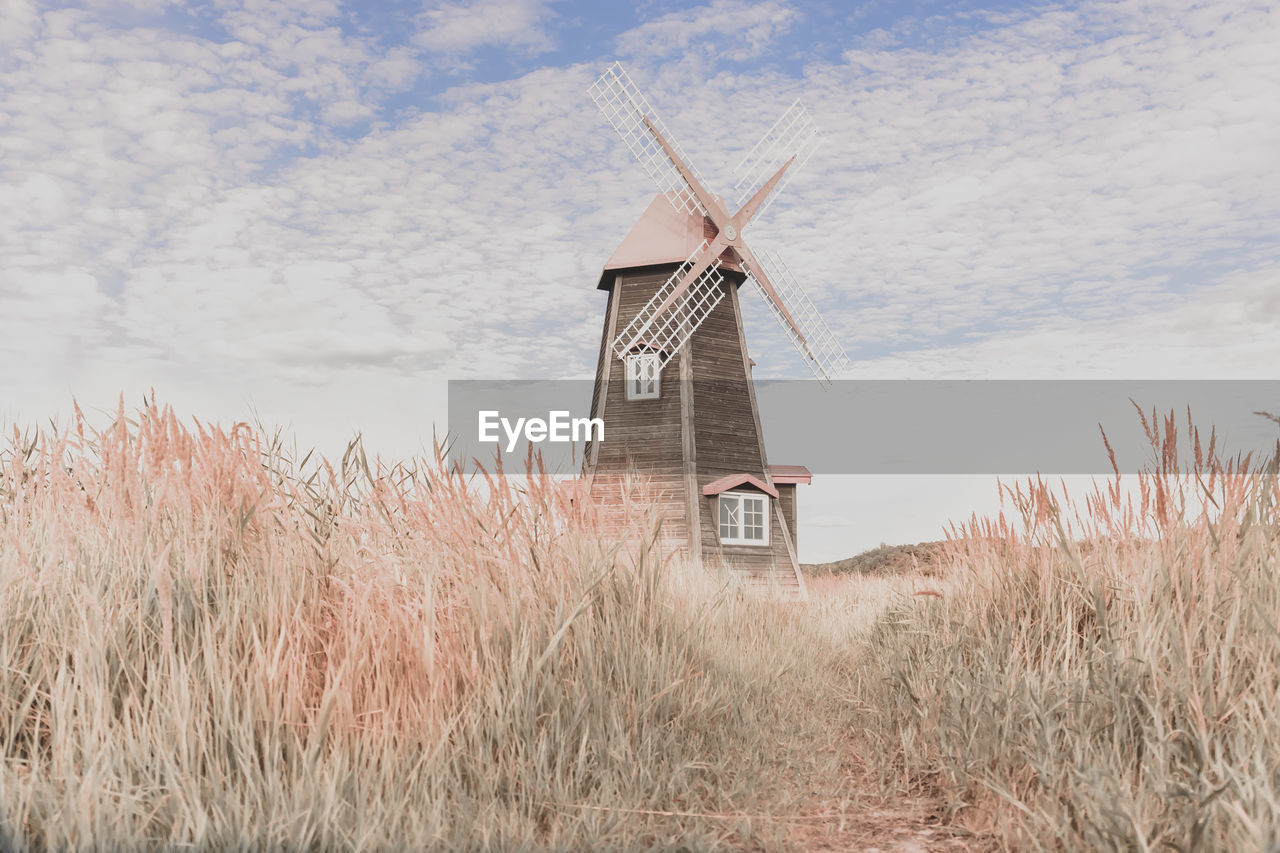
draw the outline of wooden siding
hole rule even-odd
[[[617,275],[610,293],[607,330],[602,340],[599,372],[593,402],[593,417],[601,417],[605,420],[604,440],[593,449],[593,477],[602,479],[598,487],[593,482],[593,494],[614,495],[617,481],[633,472],[644,478],[663,518],[662,538],[688,555],[689,533],[681,417],[682,413],[679,377],[681,353],[662,370],[657,399],[627,400],[622,365],[612,354],[610,344],[669,277],[670,268],[642,273]]]
[[[796,484],[774,483],[779,492],[779,503],[791,535],[793,547],[798,548],[798,529],[796,523]]]
[[[610,377],[612,365],[608,358],[609,344],[615,319],[617,305],[614,296],[614,291],[610,288],[608,301],[606,305],[605,318],[591,404],[591,418],[603,417],[603,390]],[[590,438],[584,450],[583,463],[585,473],[591,472],[595,468],[598,448],[594,438]]]
[[[736,290],[741,278],[736,276],[721,285],[729,291],[694,334],[689,346],[694,368],[693,382],[695,451],[698,456],[698,489],[727,474],[746,473],[768,483],[768,474],[753,410],[749,370],[739,332]],[[765,578],[776,574],[781,567],[777,556],[786,554],[781,529],[776,523],[777,501],[770,499],[770,546],[720,545],[718,531],[717,501],[703,500],[700,523],[702,548],[705,557],[747,576]]]
[[[632,469],[648,480],[664,519],[663,540],[711,568],[723,567],[746,578],[803,591],[790,535],[794,527],[794,499],[788,507],[778,499],[770,499],[770,546],[720,545],[716,498],[703,496],[700,488],[727,474],[748,473],[772,485],[764,452],[742,330],[737,290],[743,276],[726,271],[726,297],[715,307],[684,348],[663,368],[658,399],[626,400],[621,363],[612,355],[610,344],[669,277],[674,266],[620,272],[613,277],[592,403],[592,416],[605,419],[605,438],[587,453],[594,494],[608,501],[616,482]],[[795,487],[785,487],[793,499]]]

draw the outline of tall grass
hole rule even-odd
[[[1260,466],[1247,459],[1222,460],[1189,424],[1183,436],[1194,460],[1188,471],[1180,469],[1176,423],[1143,418],[1155,457],[1132,494],[1121,487],[1120,472],[1077,504],[1037,479],[1010,491],[1017,518],[976,521],[957,529],[948,543],[948,564],[957,590],[944,599],[904,603],[879,622],[856,672],[861,700],[873,710],[860,719],[885,784],[900,790],[931,790],[945,796],[949,820],[1014,849],[1233,850],[1280,849],[1280,488],[1275,458]]]
[[[604,531],[575,486],[549,477],[467,479],[436,457],[405,465],[369,461],[357,443],[339,463],[295,457],[280,439],[246,427],[185,426],[171,410],[151,404],[96,433],[79,416],[69,428],[14,435],[0,465],[0,846],[15,850],[218,849],[659,849],[679,842],[699,850],[746,842],[756,830],[724,820],[642,814],[643,810],[712,813],[738,807],[759,793],[760,768],[772,760],[757,738],[774,736],[782,722],[764,696],[776,687],[768,662],[725,666],[726,631],[710,597],[674,593],[670,570],[656,549],[656,522],[636,503],[627,530]]]
[[[661,553],[660,525],[641,495],[603,523],[576,485],[547,476],[466,478],[437,456],[397,465],[368,459],[357,442],[337,463],[297,455],[260,429],[186,424],[153,403],[95,433],[79,417],[67,428],[14,434],[0,456],[0,850],[770,849],[810,843],[837,849],[877,844],[937,808],[952,826],[1013,849],[1276,849],[1280,841],[1280,494],[1276,461],[1222,460],[1189,429],[1191,471],[1180,470],[1173,421],[1146,421],[1156,459],[1131,496],[1118,475],[1076,504],[1037,479],[1009,492],[1016,517],[969,522],[948,539],[941,578],[848,578],[818,585],[809,604],[762,599],[683,573]],[[887,811],[868,788],[869,773],[915,806]]]

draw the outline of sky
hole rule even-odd
[[[824,132],[824,144],[748,236],[785,256],[854,360],[849,378],[1279,378],[1280,324],[1280,9],[1244,2],[848,3],[718,0],[702,5],[491,0],[476,3],[235,0],[95,0],[59,5],[0,0],[0,421],[11,426],[65,418],[73,398],[90,412],[138,402],[150,391],[188,415],[226,423],[254,416],[294,431],[300,444],[334,450],[359,430],[372,450],[392,459],[419,451],[442,429],[448,379],[588,378],[593,374],[606,298],[595,287],[603,263],[654,195],[648,180],[597,113],[585,90],[611,62],[621,61],[709,182],[727,195],[733,166],[796,97]],[[802,559],[833,559],[878,543],[936,538],[944,521],[995,505],[990,478],[829,478],[801,496]],[[758,377],[809,375],[757,298],[745,297],[747,334]]]

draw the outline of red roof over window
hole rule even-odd
[[[726,475],[702,487],[702,493],[707,496],[719,494],[742,485],[749,485],[775,498],[779,496],[778,491],[754,476],[746,473]]]

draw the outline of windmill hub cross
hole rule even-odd
[[[849,358],[788,267],[774,253],[755,253],[741,240],[744,227],[766,208],[818,145],[820,136],[800,102],[794,103],[737,166],[740,209],[731,217],[721,200],[706,189],[704,182],[620,64],[615,64],[588,90],[598,107],[671,204],[682,214],[700,214],[711,221],[717,233],[696,249],[613,342],[613,352],[622,359],[640,345],[665,351],[668,360],[686,344],[722,297],[721,255],[730,248],[748,279],[756,284],[770,310],[820,381],[828,382],[847,368]]]

